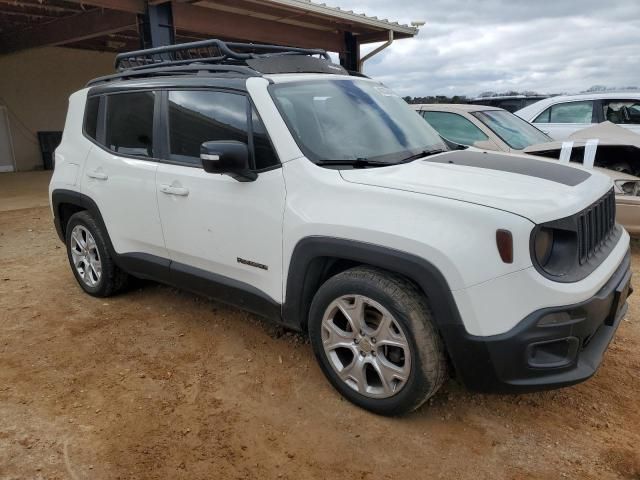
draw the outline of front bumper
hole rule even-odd
[[[603,287],[591,299],[572,305],[541,309],[529,315],[506,333],[484,337],[469,335],[462,325],[451,325],[443,332],[457,375],[467,387],[473,390],[487,392],[524,392],[555,388],[576,384],[589,378],[595,373],[601,362],[604,354],[627,310],[626,300],[631,291],[630,253],[627,253],[620,265]]]

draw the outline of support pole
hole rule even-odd
[[[340,54],[340,63],[347,71],[358,71],[359,59],[359,43],[356,36],[349,32],[344,32],[344,50]]]
[[[141,48],[144,49],[175,44],[175,29],[173,19],[172,5],[170,1],[153,5],[147,4],[147,11],[143,14],[139,15],[139,27]]]

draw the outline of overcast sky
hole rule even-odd
[[[485,91],[534,90],[542,93],[577,92],[598,84],[613,87],[640,86],[640,0],[324,0],[327,4],[407,24],[416,20],[426,21],[417,38],[400,40],[365,64],[365,73],[385,83],[401,95],[458,94],[475,95]]]

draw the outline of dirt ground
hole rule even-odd
[[[631,300],[631,307],[597,375],[585,384],[562,390],[518,396],[494,396],[469,393],[454,381],[449,381],[435,398],[415,413],[400,419],[379,418],[344,402],[323,377],[304,338],[281,331],[247,313],[157,284],[142,284],[127,293],[103,301],[83,294],[71,274],[64,250],[55,233],[47,206],[0,211],[0,479],[211,479],[278,478],[421,479],[426,478],[523,479],[640,479],[640,290]],[[633,261],[637,279],[640,266],[640,245],[633,245]],[[0,205],[12,194],[0,184]]]

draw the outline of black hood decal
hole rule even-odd
[[[496,153],[465,151],[455,151],[436,156],[423,160],[427,162],[459,165],[501,171],[539,178],[569,186],[575,186],[587,180],[591,175],[586,171],[571,167],[555,162],[521,158],[503,154]]]

